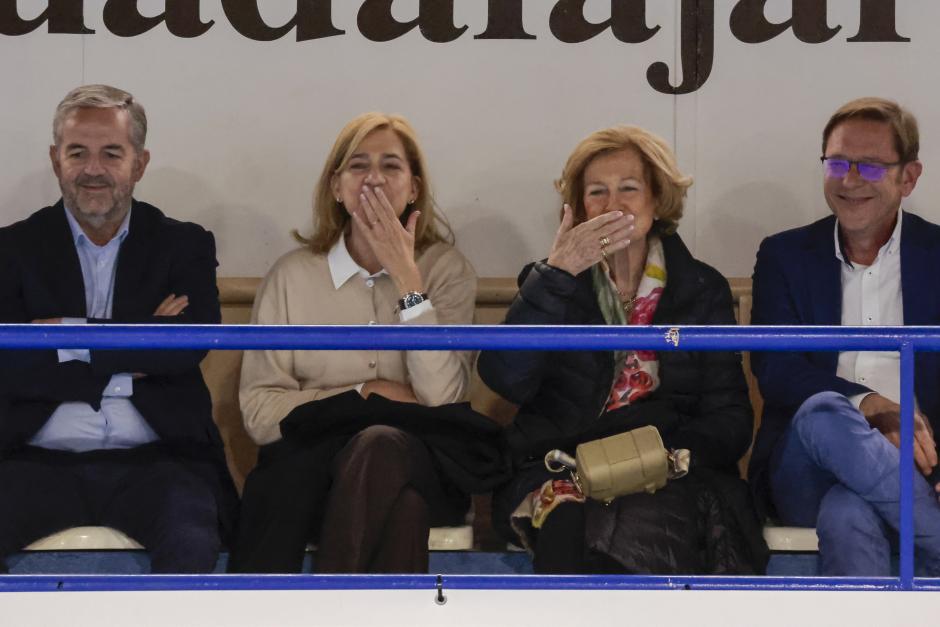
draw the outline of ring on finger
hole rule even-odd
[[[600,238],[600,243],[603,249],[610,245],[611,241],[610,240],[607,236],[604,236]]]
[[[602,258],[606,260],[608,256],[608,254],[605,248],[602,247],[600,250],[600,255],[601,253]]]

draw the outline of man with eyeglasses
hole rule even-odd
[[[918,159],[919,136],[916,118],[893,101],[864,97],[842,106],[830,119],[823,133],[824,195],[833,215],[804,227],[771,236],[759,246],[753,279],[753,325],[940,325],[940,227],[900,209],[903,200],[912,193],[924,167]],[[756,352],[751,358],[765,406],[748,473],[761,505],[783,525],[817,527],[821,574],[836,576],[889,576],[892,547],[896,546],[899,523],[900,362],[898,352],[844,352],[838,353]],[[940,424],[940,353],[921,353],[916,356],[915,477],[915,542],[918,571],[940,575],[940,504],[932,475],[938,462],[934,431]]]

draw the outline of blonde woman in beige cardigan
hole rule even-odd
[[[241,373],[240,402],[247,431],[261,448],[259,465],[246,482],[242,526],[233,569],[244,572],[295,572],[301,569],[304,548],[309,540],[318,542],[317,568],[322,572],[427,572],[427,532],[431,524],[454,524],[462,518],[468,500],[439,479],[424,443],[412,434],[387,426],[371,426],[357,433],[339,451],[313,451],[282,439],[279,422],[298,406],[354,390],[364,397],[376,394],[398,401],[436,406],[464,400],[470,376],[469,354],[453,351],[246,351]],[[251,320],[257,324],[470,324],[473,313],[477,277],[468,261],[452,245],[449,231],[435,214],[424,159],[411,125],[401,117],[370,112],[351,121],[340,133],[324,167],[314,194],[315,232],[298,248],[277,261],[260,286]]]

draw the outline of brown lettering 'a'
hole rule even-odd
[[[184,38],[198,37],[208,31],[213,25],[214,21],[202,22],[200,18],[200,0],[166,0],[165,12],[159,16],[145,17],[139,12],[137,0],[108,0],[103,12],[103,20],[109,31],[121,37],[133,37],[149,31],[165,21],[169,32],[177,37]]]
[[[47,9],[35,19],[25,20],[19,16],[17,8],[17,0],[0,0],[0,35],[11,36],[17,36],[26,34],[35,30],[44,23],[48,22],[48,32],[54,34],[93,34],[95,31],[86,27],[84,23],[84,0],[50,0]]]
[[[627,43],[641,43],[650,39],[660,30],[660,26],[650,28],[646,26],[646,0],[611,0],[611,19],[602,23],[593,23],[588,21],[583,13],[586,0],[559,0],[550,14],[550,29],[557,39],[565,43],[581,43],[595,37],[609,28],[618,40]]]
[[[841,26],[829,28],[827,20],[827,0],[792,0],[792,18],[782,23],[772,23],[766,18],[765,9],[768,0],[741,0],[732,11],[730,19],[731,30],[734,36],[744,43],[758,44],[771,40],[791,28],[798,40],[812,44],[822,43],[831,39],[841,30]]]
[[[418,18],[408,22],[400,22],[392,15],[392,5],[395,0],[366,0],[360,9],[358,16],[359,31],[369,40],[377,42],[385,42],[397,39],[417,27],[427,40],[437,43],[446,43],[456,40],[469,28],[465,25],[457,28],[454,23],[454,0],[420,0]]]
[[[258,5],[261,0],[222,0],[222,7],[232,26],[242,35],[256,41],[271,41],[279,39],[296,27],[298,42],[335,36],[344,34],[345,31],[336,28],[332,22],[332,4],[330,0],[297,0],[297,12],[289,22],[279,27],[269,27],[261,17]]]

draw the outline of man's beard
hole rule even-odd
[[[67,183],[60,180],[60,188],[66,205],[80,223],[84,223],[94,229],[99,229],[108,224],[122,220],[130,206],[133,189],[133,185],[117,185],[107,177],[101,176],[79,176],[73,182]],[[88,184],[107,185],[111,192],[110,197],[111,205],[105,210],[101,211],[101,201],[81,201],[81,186]]]

